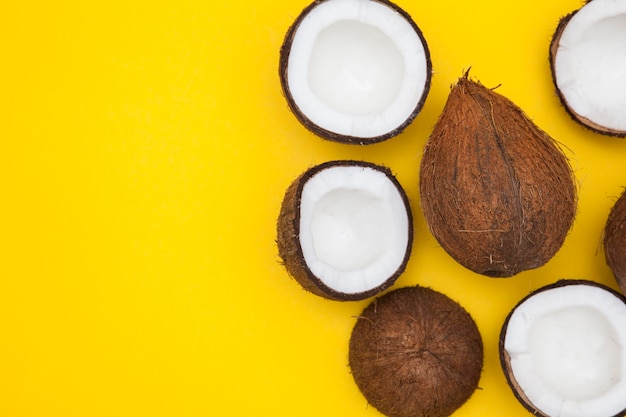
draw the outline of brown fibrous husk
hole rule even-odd
[[[624,191],[612,207],[605,226],[603,243],[606,262],[612,271],[621,290],[626,294],[626,191]]]
[[[355,382],[368,402],[382,413],[390,417],[440,417],[449,416],[469,399],[477,388],[483,365],[483,345],[480,333],[472,317],[459,304],[443,294],[428,288],[417,286],[394,290],[375,300],[359,316],[352,332],[349,347],[349,362]]]
[[[520,108],[507,98],[469,79],[466,73],[452,89],[444,109],[425,147],[420,172],[421,203],[425,218],[434,236],[446,251],[463,266],[477,273],[494,277],[510,277],[522,271],[540,267],[553,257],[562,245],[573,223],[577,202],[575,181],[569,162],[562,150],[550,136],[536,126]]]
[[[277,223],[277,240],[278,252],[289,274],[306,290],[316,295],[329,299],[339,301],[351,301],[362,300],[376,295],[392,286],[404,271],[410,257],[413,239],[413,233],[412,214],[408,198],[403,188],[390,169],[384,166],[364,161],[350,160],[337,160],[323,163],[308,169],[293,181],[285,193]],[[353,293],[344,293],[336,290],[324,284],[309,268],[304,257],[300,241],[300,205],[303,188],[308,180],[322,170],[338,166],[358,166],[374,169],[384,174],[395,186],[404,202],[408,219],[408,238],[406,252],[401,264],[395,272],[380,285],[363,292]]]

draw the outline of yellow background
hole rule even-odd
[[[434,70],[432,88],[422,112],[404,134],[368,148],[324,142],[303,128],[288,110],[277,76],[278,53],[285,31],[308,2],[300,0],[234,1],[24,1],[3,3],[0,22],[0,417],[195,416],[379,416],[358,392],[347,367],[348,341],[355,318],[369,301],[341,303],[324,300],[303,291],[280,265],[275,244],[275,223],[284,191],[297,175],[312,165],[333,159],[361,159],[390,166],[406,190],[415,214],[415,238],[412,259],[395,287],[419,284],[432,287],[458,301],[475,317],[485,342],[485,363],[480,389],[454,416],[528,416],[507,387],[497,359],[497,339],[504,316],[529,291],[562,278],[585,278],[616,287],[601,250],[601,233],[609,210],[626,183],[626,141],[597,135],[574,124],[560,106],[549,75],[548,44],[560,17],[581,6],[581,0],[507,2],[497,1],[398,1],[422,29],[431,51]],[[474,274],[455,264],[430,236],[419,207],[418,168],[424,144],[444,105],[451,84],[470,66],[472,76],[518,103],[539,126],[565,145],[579,184],[579,210],[575,225],[559,254],[544,267],[507,279],[492,279]]]

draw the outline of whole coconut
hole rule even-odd
[[[370,404],[389,417],[442,417],[450,415],[469,399],[478,386],[483,364],[483,346],[480,334],[471,316],[457,303],[445,295],[428,288],[418,286],[398,289],[388,293],[372,302],[360,315],[353,330],[350,341],[349,362],[355,382]]]
[[[604,248],[606,261],[613,273],[622,292],[626,293],[626,193],[624,191],[612,208],[606,223],[604,234]]]
[[[522,271],[539,267],[552,258],[561,247],[574,219],[577,200],[574,178],[567,158],[551,137],[535,125],[518,106],[503,96],[469,79],[466,73],[452,89],[444,109],[425,147],[420,176],[421,203],[426,220],[434,236],[445,250],[462,265],[475,272],[494,277],[510,277]]]

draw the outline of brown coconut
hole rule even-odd
[[[612,208],[606,223],[604,233],[604,242],[603,240],[606,261],[613,273],[622,292],[626,293],[626,192],[623,192]]]
[[[426,220],[434,236],[445,250],[462,265],[475,272],[494,277],[510,277],[522,271],[539,267],[552,258],[562,245],[574,219],[577,201],[574,177],[567,158],[552,138],[534,124],[518,106],[503,96],[477,82],[470,80],[466,74],[453,86],[444,109],[424,149],[420,175],[421,203]]]
[[[413,238],[412,216],[409,201],[401,185],[389,168],[365,161],[345,160],[337,160],[324,163],[308,169],[292,182],[284,196],[277,224],[277,242],[279,255],[290,275],[306,290],[312,293],[332,300],[345,301],[361,300],[375,295],[390,287],[404,271],[410,256]],[[402,244],[390,249],[395,255],[393,262],[385,262],[385,271],[377,270],[373,267],[367,271],[368,279],[364,279],[362,283],[348,291],[329,284],[321,273],[314,271],[303,251],[302,238],[307,232],[302,226],[303,193],[308,182],[324,171],[342,168],[356,168],[348,175],[352,177],[375,174],[376,179],[370,184],[361,180],[362,189],[372,186],[378,190],[374,194],[383,189],[381,184],[386,184],[385,199],[393,199],[395,208],[388,215],[395,217],[394,226],[398,225],[398,219],[403,219],[405,228],[394,227],[392,233],[395,239],[401,239]],[[334,179],[322,182],[333,184],[332,187],[346,193],[359,192],[358,180],[347,178],[348,185],[342,185],[342,181]],[[387,229],[387,227],[378,227],[375,217],[371,224],[372,229]],[[333,269],[334,272],[345,272],[350,273],[355,271],[338,271],[327,264],[324,270]],[[351,217],[358,217],[360,213],[356,209]],[[364,251],[368,251],[367,244],[361,245]],[[373,259],[372,264],[380,263],[378,259]],[[315,194],[322,194],[318,186]],[[363,236],[363,240],[370,241],[367,236]],[[374,195],[372,199],[381,198]],[[354,242],[357,247],[360,242]],[[329,192],[334,190],[330,187]]]
[[[349,362],[355,382],[369,403],[388,417],[440,417],[449,416],[469,399],[478,386],[483,364],[483,347],[481,336],[473,319],[460,305],[445,295],[431,289],[417,286],[398,289],[388,293],[372,302],[360,315],[352,332],[349,347]]]

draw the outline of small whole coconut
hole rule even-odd
[[[626,2],[611,0],[593,0],[587,1],[584,6],[561,19],[554,34],[550,47],[550,61],[552,77],[562,104],[575,121],[598,133],[622,137],[626,136],[626,78],[623,71],[626,66]]]
[[[358,318],[352,332],[349,347],[349,364],[356,384],[368,402],[382,413],[390,417],[442,417],[450,415],[468,400],[478,386],[483,364],[483,346],[481,336],[473,319],[460,305],[445,295],[431,289],[417,286],[397,289],[388,293],[372,302]]]
[[[507,317],[502,328],[499,345],[501,365],[508,383],[517,399],[534,415],[544,417],[616,417],[626,415],[626,309],[626,298],[621,294],[601,284],[585,280],[562,280],[532,292],[518,303]]]
[[[420,29],[404,10],[387,0],[314,0],[294,21],[287,33],[280,51],[279,75],[282,89],[291,111],[306,128],[324,139],[351,144],[373,144],[396,136],[410,124],[422,108],[429,90],[432,70],[428,47]]]
[[[510,277],[522,271],[539,267],[552,258],[561,246],[574,220],[577,199],[574,178],[568,160],[552,138],[536,126],[512,101],[472,80],[466,75],[453,86],[444,109],[425,147],[421,164],[420,179],[421,203],[425,218],[434,236],[445,250],[459,263],[472,271],[492,277]]]
[[[342,160],[323,163],[306,171],[295,180],[285,193],[277,225],[277,241],[279,253],[287,270],[306,290],[326,298],[343,301],[363,299],[374,295],[391,286],[405,269],[411,250],[413,235],[412,218],[408,200],[400,184],[388,168],[362,161]]]
[[[621,195],[611,210],[605,226],[603,246],[604,246],[605,257],[607,264],[611,269],[622,292],[626,293],[626,190]]]

